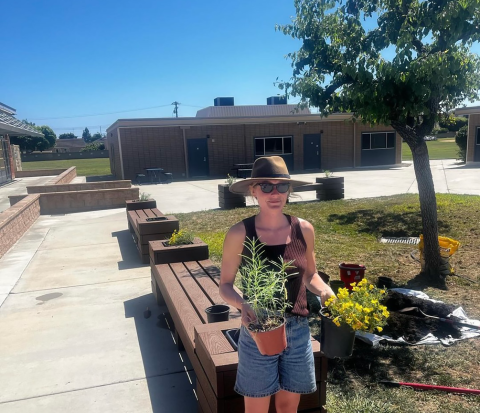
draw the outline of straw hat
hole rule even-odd
[[[310,182],[295,180],[291,179],[287,167],[283,158],[278,156],[270,156],[268,157],[263,157],[257,158],[253,165],[251,177],[234,183],[230,187],[230,192],[247,195],[249,195],[249,186],[254,183],[258,182],[262,182],[266,180],[274,180],[290,182],[293,187],[309,184]]]

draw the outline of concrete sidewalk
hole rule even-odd
[[[0,407],[1,413],[48,412],[100,412],[104,413],[139,412],[196,412],[195,379],[192,368],[184,352],[178,353],[168,322],[167,308],[157,306],[151,293],[149,265],[142,265],[128,229],[124,208],[62,215],[42,215],[13,248],[0,259]],[[337,176],[345,176],[345,198],[361,198],[418,192],[412,165],[395,168],[361,169],[336,172]],[[176,182],[166,185],[144,185],[139,190],[151,193],[162,211],[176,213],[218,208],[217,184],[223,180]],[[432,161],[432,171],[437,192],[480,194],[479,168],[457,166],[453,161]],[[296,175],[299,179],[311,181],[322,173]],[[315,193],[301,193],[303,200],[314,199]],[[153,312],[150,318],[143,318],[147,307]],[[6,187],[1,187],[0,199],[5,198]]]

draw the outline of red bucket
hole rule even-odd
[[[354,264],[350,264],[342,263],[339,264],[340,274],[340,279],[345,283],[345,287],[351,291],[353,287],[350,284],[354,282],[358,283],[360,281],[364,278],[365,271],[366,267],[364,265]]]

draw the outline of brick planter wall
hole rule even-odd
[[[15,244],[30,227],[40,215],[40,195],[37,194],[33,195],[29,195],[15,204],[16,205],[0,213],[0,258]]]
[[[123,180],[119,181],[105,181],[86,183],[78,183],[60,184],[52,185],[48,184],[43,186],[27,186],[27,194],[40,193],[61,192],[80,191],[89,190],[106,189],[127,188],[131,188],[131,181],[127,180]]]
[[[65,172],[65,168],[60,168],[62,169],[48,169],[34,170],[20,171],[16,171],[16,178],[33,177],[44,176],[57,175],[61,174]]]
[[[42,214],[50,214],[69,213],[118,208],[125,208],[125,204],[126,200],[137,199],[139,196],[139,187],[133,188],[102,189],[71,192],[59,192],[45,193],[41,194],[40,203]]]
[[[76,174],[76,167],[74,166],[69,168],[51,180],[46,184],[49,185],[66,184],[71,182],[77,175]]]

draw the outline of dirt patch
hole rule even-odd
[[[461,338],[461,333],[459,328],[446,322],[426,317],[419,312],[414,310],[403,313],[397,311],[410,307],[417,308],[427,315],[445,318],[458,306],[441,303],[437,303],[411,296],[404,295],[394,291],[389,291],[383,302],[391,313],[386,326],[380,335],[386,335],[396,339],[403,337],[405,341],[414,344],[431,332],[435,337],[442,339],[448,337]]]

